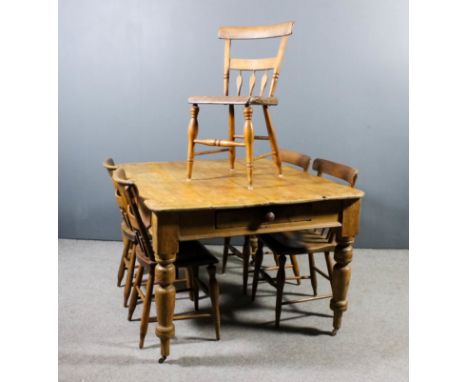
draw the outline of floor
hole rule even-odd
[[[155,323],[150,323],[145,349],[138,350],[139,321],[127,322],[127,312],[122,303],[122,288],[116,287],[116,277],[122,242],[59,240],[59,381],[160,381],[164,376],[164,381],[257,381],[261,380],[334,381],[408,381],[408,250],[357,249],[354,253],[353,272],[349,295],[349,308],[344,316],[342,328],[335,337],[330,336],[332,317],[327,300],[284,306],[280,330],[276,330],[273,325],[275,300],[272,287],[265,283],[260,283],[257,299],[253,304],[249,297],[242,294],[241,281],[241,262],[237,257],[230,257],[225,275],[218,274],[221,293],[222,324],[220,342],[214,341],[214,328],[209,320],[176,321],[176,335],[171,348],[172,354],[164,364],[158,364],[159,343],[154,334]],[[286,291],[291,299],[311,290],[309,282],[304,280],[301,286],[287,285]],[[192,306],[186,294],[181,294],[176,303],[176,311],[187,311]],[[328,291],[325,279],[319,285],[319,293]],[[305,256],[299,258],[301,267],[305,272],[307,265]],[[202,298],[200,308],[209,307],[209,299]],[[221,247],[209,247],[219,258]],[[317,255],[317,262],[325,268],[322,256]],[[140,305],[133,316],[139,318]]]

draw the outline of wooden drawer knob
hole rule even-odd
[[[264,219],[267,222],[271,222],[275,220],[275,215],[274,213],[270,211],[271,212],[266,213]]]

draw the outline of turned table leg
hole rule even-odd
[[[153,247],[157,264],[155,268],[155,276],[157,283],[155,290],[155,299],[158,321],[157,319],[156,334],[160,339],[161,349],[160,347],[161,357],[158,362],[162,364],[170,354],[170,340],[175,334],[175,328],[173,322],[175,304],[176,290],[174,285],[176,274],[176,270],[174,264],[178,250],[178,240],[177,217],[170,214],[160,214],[152,213],[152,227]]]
[[[333,296],[330,302],[330,307],[334,313],[332,335],[335,335],[341,326],[341,323],[343,312],[347,310],[348,303],[347,296],[351,273],[351,269],[350,264],[352,260],[353,253],[353,249],[352,245],[355,239],[351,238],[342,237],[337,239],[338,243],[334,255],[336,263],[334,266],[332,276],[332,288]]]
[[[173,323],[173,317],[175,306],[175,301],[176,291],[173,284],[175,280],[175,266],[169,262],[164,262],[160,261],[156,267],[156,277],[159,281],[159,283],[155,289],[155,296],[158,320],[156,328],[156,335],[159,337],[161,346],[161,357],[158,362],[161,363],[170,355],[170,340],[175,334],[175,329]]]

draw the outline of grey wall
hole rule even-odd
[[[110,180],[101,166],[103,160],[110,155],[118,161],[145,161],[184,160],[186,154],[187,96],[199,94],[221,95],[222,89],[223,43],[215,37],[219,25],[246,25],[296,20],[294,33],[288,46],[277,92],[281,104],[272,113],[281,146],[352,165],[360,169],[359,188],[366,190],[358,246],[381,248],[408,248],[408,5],[406,0],[355,0],[263,1],[60,0],[59,5],[59,236],[65,238],[119,239],[119,216],[114,202]],[[225,109],[201,109],[201,136],[222,138],[226,133]],[[271,53],[273,46],[265,40],[265,49],[258,51],[248,43],[238,54]],[[257,130],[263,132],[264,125],[258,119]],[[262,142],[257,142],[257,149],[262,152]]]

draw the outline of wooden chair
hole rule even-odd
[[[133,285],[132,294],[129,305],[129,319],[130,321],[139,297],[143,302],[140,327],[140,338],[139,347],[143,348],[149,322],[151,302],[154,298],[153,287],[159,281],[155,279],[155,267],[157,262],[152,245],[152,240],[147,221],[150,219],[149,213],[140,201],[136,185],[126,177],[125,171],[120,168],[114,172],[113,178],[120,192],[126,199],[128,205],[127,214],[132,227],[136,234],[138,244],[136,248],[136,257],[140,265]],[[179,243],[179,250],[175,264],[176,268],[185,268],[189,270],[191,296],[194,300],[195,310],[198,311],[198,291],[200,286],[204,286],[198,277],[198,268],[206,265],[209,276],[209,288],[205,288],[210,296],[212,308],[210,313],[196,313],[174,315],[174,319],[211,318],[214,323],[216,339],[220,339],[219,287],[215,276],[217,259],[199,241],[188,241]],[[147,277],[145,285],[143,289],[143,276],[146,271]],[[165,361],[161,358],[160,362]]]
[[[231,238],[227,236],[224,240],[224,246],[222,264],[222,269],[221,273],[225,273],[226,266],[228,257],[234,255],[242,259],[243,263],[243,286],[244,292],[246,295],[248,279],[248,264],[250,260],[250,255],[249,236],[246,236],[244,240],[243,251],[241,252],[235,247],[231,245]],[[310,156],[297,152],[284,149],[280,149],[279,152],[282,163],[286,163],[300,168],[305,172],[307,172],[309,168],[311,160]],[[295,256],[291,254],[290,258],[291,264],[285,268],[292,268],[294,274],[294,278],[299,285],[301,278],[298,262]],[[268,268],[269,271],[277,269],[278,261],[278,257],[274,256],[276,267],[272,267]],[[262,157],[272,156],[271,152],[260,156],[257,158],[264,158]]]
[[[279,327],[282,305],[298,303],[326,298],[330,298],[332,294],[317,296],[317,281],[316,272],[331,282],[333,265],[330,253],[336,248],[335,231],[331,229],[324,229],[322,230],[311,230],[274,234],[259,235],[259,247],[255,261],[254,273],[252,289],[252,299],[255,299],[260,273],[262,273],[264,279],[277,289],[275,322],[275,326]],[[313,292],[313,296],[305,298],[294,300],[283,301],[283,293],[285,281],[285,269],[286,255],[299,255],[302,254],[308,254],[310,276],[301,276],[301,278],[306,278],[311,280]],[[354,168],[323,159],[316,159],[313,163],[313,169],[317,171],[318,176],[328,175],[343,180],[353,188],[357,180],[358,171]],[[263,245],[268,246],[279,260],[279,264],[276,279],[274,279],[261,269],[263,257]],[[318,252],[324,252],[327,268],[327,274],[315,266],[314,253]],[[334,330],[333,334],[337,334]]]
[[[126,212],[127,206],[125,199],[121,196],[116,184],[112,178],[113,173],[117,168],[113,159],[108,157],[103,163],[111,178],[115,191],[115,195],[116,201],[122,216],[121,227],[120,225],[123,244],[123,250],[119,266],[117,277],[117,286],[119,286],[120,288],[125,272],[127,272],[124,290],[124,305],[126,308],[131,289],[132,286],[135,267],[135,248],[137,243],[135,233],[132,229]]]
[[[268,107],[277,105],[278,101],[274,96],[286,47],[288,36],[292,34],[293,22],[286,22],[278,24],[262,26],[236,27],[221,27],[218,31],[218,37],[225,40],[224,57],[224,96],[190,96],[188,100],[191,105],[191,117],[188,127],[188,144],[187,177],[189,181],[192,177],[192,171],[195,156],[223,152],[229,152],[230,169],[234,169],[237,147],[245,147],[248,187],[252,190],[253,156],[253,140],[266,140],[270,142],[273,159],[277,167],[278,175],[282,175],[281,160],[275,134]],[[200,104],[207,105],[228,105],[228,139],[198,139],[198,116]],[[276,57],[252,59],[231,58],[231,40],[262,39],[266,38],[280,38],[279,48]],[[268,135],[264,136],[255,135],[252,122],[253,106],[262,106]],[[240,105],[244,107],[244,126],[243,135],[235,135],[235,120],[234,105]],[[229,95],[229,81],[233,70],[239,71],[236,81],[237,92],[235,96]],[[242,75],[244,71],[251,72],[248,82],[248,90],[247,95],[241,97],[241,91],[244,80]],[[195,152],[195,144],[223,147],[219,149],[214,149],[205,151]],[[256,75],[257,71],[264,72],[261,77],[258,96],[253,95],[257,79]],[[272,71],[269,90],[266,92],[269,71]],[[242,142],[235,140],[240,138]]]

